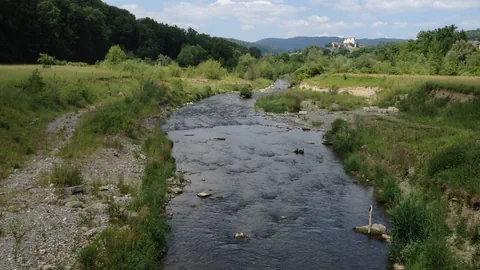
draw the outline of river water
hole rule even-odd
[[[169,207],[174,216],[171,222],[172,231],[168,243],[169,248],[165,264],[166,269],[330,269],[388,269],[387,244],[352,231],[352,227],[368,224],[368,205],[374,205],[373,222],[389,225],[387,216],[375,201],[372,188],[364,187],[353,183],[354,179],[344,172],[341,162],[331,150],[322,145],[322,132],[306,132],[299,129],[287,130],[287,126],[294,128],[294,124],[267,116],[254,110],[255,100],[240,100],[237,94],[218,95],[176,111],[164,127],[174,143],[173,155],[177,162],[177,169],[187,171],[186,177],[192,181],[192,185],[186,187],[183,194],[172,200]],[[288,86],[287,82],[278,81],[271,91],[280,91]],[[197,198],[197,192],[212,192],[212,197],[204,199]],[[242,232],[248,235],[249,240],[236,240],[233,235]],[[298,148],[305,148],[305,155],[297,155],[292,152]],[[215,137],[226,137],[225,141],[214,140]],[[282,221],[281,215],[288,218]],[[308,141],[315,141],[311,146]]]

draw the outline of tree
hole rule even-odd
[[[108,65],[116,65],[126,60],[127,60],[127,56],[123,50],[121,49],[119,45],[116,45],[111,47],[105,57],[105,63]]]
[[[257,47],[250,47],[249,50],[249,54],[254,57],[258,59],[262,57],[262,53],[260,49]]]
[[[453,61],[460,65],[464,65],[466,61],[469,56],[474,54],[477,52],[477,48],[470,43],[465,41],[466,40],[459,40],[452,46],[451,50],[447,53],[446,58],[447,61]]]
[[[180,66],[196,66],[207,59],[208,55],[207,51],[200,46],[198,45],[194,45],[196,46],[187,46],[183,48],[177,58],[177,60]]]

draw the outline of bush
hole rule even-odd
[[[359,172],[363,164],[363,157],[361,153],[356,153],[347,157],[344,161],[344,169],[350,172]]]
[[[80,169],[69,164],[63,164],[63,165],[59,167],[55,167],[53,173],[51,177],[51,183],[55,185],[60,187],[64,187],[68,186],[69,187],[81,185],[83,182],[83,178]]]
[[[78,108],[82,108],[87,106],[88,104],[92,104],[95,100],[95,96],[92,90],[91,90],[85,86],[80,84],[81,85],[75,85],[70,87],[66,90],[64,95],[64,99],[67,104]]]
[[[160,54],[157,59],[156,64],[160,66],[167,66],[171,64],[172,63],[172,59],[168,56]]]
[[[173,63],[168,66],[169,70],[170,76],[175,77],[180,77],[181,75],[182,70],[181,69],[174,61]]]
[[[393,207],[395,205],[400,201],[401,195],[401,191],[394,178],[390,176],[383,176],[382,178],[378,179],[376,179],[376,183],[379,187],[378,193],[378,197],[379,201],[389,207]]]
[[[252,89],[251,85],[241,85],[243,86],[239,86],[237,91],[239,91],[239,94],[241,98],[250,99],[253,95],[253,87]]]
[[[56,60],[55,57],[49,56],[48,54],[44,53],[40,53],[40,56],[37,61],[38,61],[39,64],[43,64],[41,65],[45,68],[47,68],[51,66],[56,64]]]
[[[122,131],[128,132],[126,133],[132,136],[135,131],[137,124],[136,118],[132,111],[130,110],[130,106],[123,101],[116,101],[104,105],[86,117],[84,121],[81,124],[81,128],[92,134],[116,134]]]
[[[198,68],[203,76],[207,79],[217,80],[222,78],[225,74],[226,70],[222,68],[220,62],[212,60],[207,60],[209,61],[203,62],[198,66]]]
[[[347,121],[340,119],[336,119],[332,124],[332,128],[328,131],[326,135],[326,139],[332,144],[336,152],[343,156],[346,156],[351,153],[360,149],[361,143],[360,143],[358,134],[356,134],[355,130],[351,127]]]
[[[120,64],[128,59],[126,54],[125,53],[120,47],[119,45],[115,45],[110,48],[105,57],[105,62],[107,65],[111,65],[111,66]]]

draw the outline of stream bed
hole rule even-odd
[[[388,218],[381,206],[375,201],[373,188],[354,184],[354,179],[345,172],[341,160],[328,148],[322,144],[323,133],[316,131],[305,132],[288,120],[267,116],[254,108],[256,94],[252,100],[239,99],[238,94],[222,94],[176,110],[164,127],[174,144],[173,153],[179,170],[186,171],[185,177],[193,182],[186,187],[183,194],[173,199],[168,207],[173,216],[170,222],[172,231],[168,240],[168,252],[165,262],[165,269],[223,269],[387,269],[389,265],[387,257],[388,244],[352,231],[353,227],[367,225],[369,205],[373,205],[373,222],[385,224],[389,229]],[[281,91],[288,87],[288,82],[278,81],[269,92]],[[234,239],[236,233],[245,233],[249,238],[244,240]],[[213,193],[211,197],[202,199],[196,196],[200,192]],[[296,155],[293,151],[298,148],[305,149],[305,155]],[[215,140],[216,137],[225,137],[225,141]]]

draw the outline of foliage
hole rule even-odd
[[[50,181],[53,184],[60,187],[64,187],[69,186],[67,187],[77,186],[83,184],[83,179],[80,168],[72,166],[73,165],[68,164],[64,164],[58,167],[55,167],[52,175]]]
[[[2,13],[2,35],[0,39],[0,62],[7,63],[34,63],[41,52],[69,62],[83,62],[92,64],[103,59],[111,46],[117,44],[126,52],[130,52],[135,57],[143,59],[148,58],[155,62],[160,54],[175,60],[182,49],[187,46],[200,46],[207,51],[211,58],[220,62],[226,67],[233,67],[237,64],[238,56],[248,52],[247,48],[221,38],[212,37],[205,34],[200,34],[191,28],[186,30],[179,27],[163,24],[149,18],[136,19],[134,15],[126,10],[106,4],[100,0],[79,1],[59,0],[20,0],[16,1],[1,1],[0,10],[7,11]]]
[[[250,99],[253,95],[253,89],[251,85],[240,85],[242,86],[238,86],[237,91],[239,91],[239,96],[242,98],[246,99]]]
[[[119,45],[116,45],[111,47],[105,57],[105,63],[108,65],[117,65],[127,60],[127,57],[125,53],[120,47]]]
[[[47,68],[51,66],[56,64],[56,59],[54,57],[47,55],[49,54],[44,53],[40,53],[40,56],[37,61],[40,65],[41,63],[44,68]]]
[[[218,80],[222,78],[226,73],[226,70],[221,66],[220,62],[212,60],[208,60],[205,62],[201,63],[198,67],[199,70],[203,75],[206,79]]]
[[[200,46],[198,45],[194,45],[196,46],[187,46],[183,48],[177,58],[179,65],[184,67],[189,66],[196,66],[207,59],[208,55],[207,51]]]

